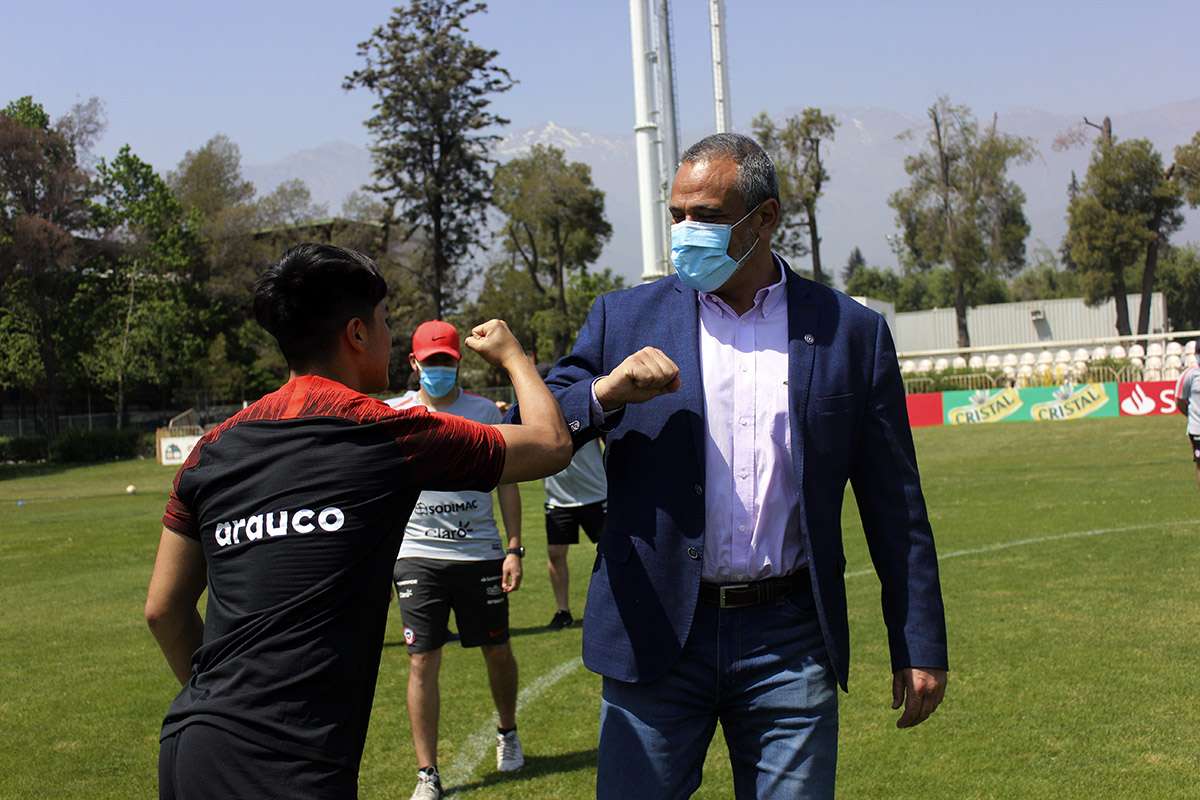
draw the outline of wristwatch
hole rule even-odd
[[[525,554],[525,547],[523,546],[512,548],[508,548],[506,552],[508,554],[516,554],[519,558],[523,558]]]

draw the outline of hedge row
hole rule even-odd
[[[46,438],[38,436],[0,437],[0,461],[31,462],[49,458],[53,461],[63,463],[87,463],[136,458],[145,446],[143,434],[133,429],[108,429],[96,430],[66,429],[48,447]]]
[[[48,455],[48,447],[47,440],[40,436],[18,436],[16,437],[0,437],[0,462],[14,461],[19,462],[31,462],[45,459]]]

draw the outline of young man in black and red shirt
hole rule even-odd
[[[523,425],[486,426],[419,408],[395,410],[365,394],[386,391],[391,342],[383,279],[371,259],[347,249],[306,243],[288,251],[255,286],[255,313],[260,323],[276,337],[290,367],[289,382],[205,435],[179,471],[168,504],[146,606],[146,618],[182,688],[163,722],[159,768],[160,797],[176,799],[244,797],[354,798],[386,621],[392,567],[408,517],[422,489],[491,489],[498,484],[539,478],[557,471],[570,461],[571,445],[560,411],[504,322],[494,320],[474,328],[464,344],[508,372],[523,407]],[[209,592],[205,619],[196,608],[205,588]]]

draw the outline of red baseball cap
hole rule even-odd
[[[461,359],[459,335],[454,326],[441,320],[431,320],[420,325],[413,334],[413,353],[418,361],[423,361],[436,353],[446,353],[457,359]]]

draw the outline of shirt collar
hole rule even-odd
[[[772,254],[774,262],[779,271],[779,280],[772,285],[762,288],[756,293],[754,303],[748,314],[756,313],[764,319],[777,311],[786,297],[786,289],[787,279],[782,261],[776,255]],[[697,293],[700,304],[710,311],[736,318],[734,311],[719,297],[715,293],[701,291]]]

